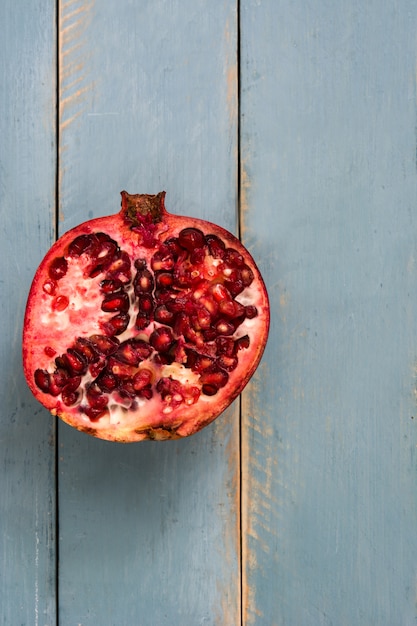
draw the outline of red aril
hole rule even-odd
[[[266,344],[269,327],[269,303],[264,283],[253,259],[237,238],[222,228],[206,221],[169,214],[164,207],[165,191],[155,195],[131,195],[122,191],[122,207],[118,214],[88,221],[64,234],[50,249],[36,272],[28,298],[23,333],[23,364],[28,385],[37,399],[55,415],[77,429],[106,440],[130,442],[148,439],[174,439],[191,435],[210,423],[238,396],[256,369]]]

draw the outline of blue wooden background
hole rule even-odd
[[[2,0],[0,7],[0,194],[2,267],[0,309],[1,406],[0,431],[0,620],[1,626],[410,626],[417,623],[417,87],[417,6],[412,0],[317,0],[215,0]],[[123,187],[134,193],[165,190],[170,211],[207,218],[239,234],[258,262],[269,289],[272,312],[271,336],[258,372],[240,399],[212,425],[186,441],[124,445],[95,440],[53,420],[26,389],[21,368],[21,330],[27,292],[35,269],[56,236],[87,218],[117,212]]]

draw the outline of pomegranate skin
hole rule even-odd
[[[157,440],[176,439],[192,435],[216,419],[241,392],[257,368],[267,341],[270,318],[269,302],[264,282],[254,260],[238,239],[221,227],[203,220],[169,214],[164,207],[165,192],[154,195],[122,193],[122,206],[119,213],[85,222],[65,233],[50,249],[36,271],[28,297],[23,330],[23,368],[28,385],[36,399],[54,415],[75,428],[98,438],[125,443],[150,439]]]

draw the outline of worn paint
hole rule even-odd
[[[0,78],[3,87],[0,102],[0,127],[1,143],[0,166],[0,212],[2,219],[0,238],[2,257],[0,312],[0,368],[2,373],[0,387],[0,624],[30,624],[55,626],[55,468],[55,429],[53,420],[33,399],[24,381],[21,360],[21,336],[26,296],[37,265],[52,241],[54,232],[55,140],[55,3],[45,0],[22,3],[6,0],[0,4],[0,20],[2,24]]]
[[[75,0],[60,3],[59,14],[60,31],[59,36],[59,76],[60,93],[59,106],[60,128],[62,144],[65,142],[65,130],[77,119],[86,112],[86,96],[93,90],[93,81],[86,68],[88,59],[86,57],[88,48],[86,39],[88,35],[88,28],[91,22],[96,1],[82,2]]]
[[[102,0],[81,16],[73,15],[74,29],[62,23],[66,39],[62,40],[61,73],[65,79],[61,96],[61,164],[60,193],[64,230],[85,218],[118,210],[120,189],[126,188],[131,192],[167,190],[167,206],[196,213],[233,228],[237,203],[236,176],[236,45],[235,2],[226,2],[214,9],[204,1],[131,3]],[[111,622],[128,624],[236,624],[240,622],[239,535],[239,428],[236,404],[217,422],[189,440],[109,447],[60,425],[61,460],[60,465],[60,617],[62,621],[78,621],[84,625]],[[91,607],[90,597],[102,598]]]
[[[416,385],[416,133],[416,6],[409,0],[398,6],[388,2],[317,3],[241,0],[240,5],[240,69],[236,65],[237,2],[180,1],[71,1],[59,3],[59,134],[55,126],[55,2],[18,3],[7,0],[1,4],[3,77],[0,171],[4,297],[1,301],[2,413],[0,419],[2,500],[0,507],[0,622],[55,625],[55,436],[53,419],[30,398],[21,373],[20,336],[25,296],[34,270],[54,238],[56,136],[60,139],[58,185],[63,230],[89,217],[117,210],[119,189],[154,192],[166,187],[171,209],[212,219],[232,230],[236,227],[237,173],[239,166],[241,234],[265,277],[271,299],[272,321],[270,338],[260,369],[241,397],[241,458],[237,402],[220,420],[190,440],[125,448],[98,441],[59,425],[60,571],[59,619],[62,624],[214,625],[241,626],[414,624],[417,616]],[[238,103],[240,112],[240,165],[236,140]]]
[[[273,326],[264,361],[270,384],[260,378],[244,400],[246,421],[242,431],[245,470],[243,506],[244,623],[269,626],[273,624],[412,624],[415,620],[416,541],[416,433],[413,421],[415,378],[409,375],[415,360],[416,338],[414,272],[408,269],[415,249],[415,204],[417,183],[415,165],[415,106],[416,10],[410,1],[397,12],[388,2],[366,4],[355,2],[309,6],[301,2],[279,4],[267,1],[241,3],[241,60],[243,186],[250,179],[249,192],[244,191],[244,239],[259,262],[270,290]]]

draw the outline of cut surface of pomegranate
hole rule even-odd
[[[123,442],[175,439],[191,435],[210,423],[238,396],[258,366],[267,340],[269,325],[269,303],[265,286],[254,260],[238,239],[226,230],[207,221],[169,214],[164,207],[165,192],[154,195],[122,193],[122,205],[119,213],[85,222],[63,235],[48,252],[36,272],[28,297],[23,332],[23,367],[28,384],[35,397],[53,414],[77,429],[102,439]]]

